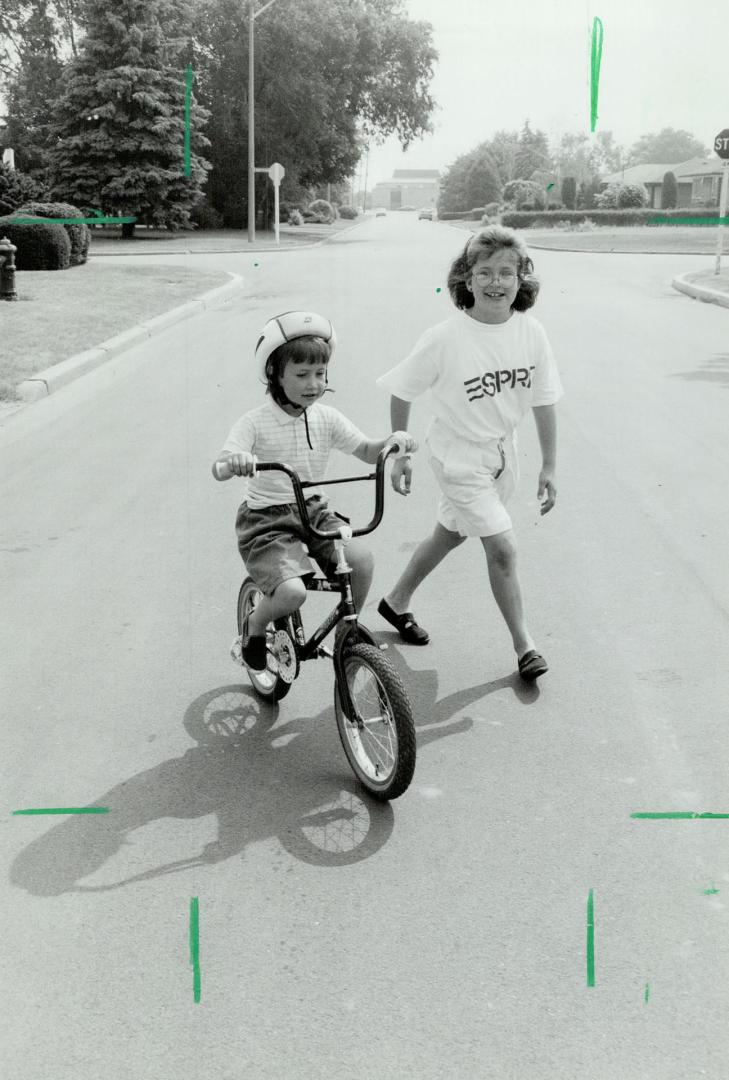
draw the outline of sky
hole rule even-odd
[[[394,169],[445,169],[459,156],[502,129],[521,130],[525,120],[548,135],[551,144],[569,131],[590,134],[591,36],[594,16],[602,21],[603,35],[596,130],[612,131],[616,143],[628,147],[642,135],[670,127],[687,130],[711,148],[715,134],[729,126],[729,0],[520,0],[403,0],[410,19],[431,22],[435,47],[439,54],[430,91],[438,103],[432,135],[413,143],[405,155],[395,137],[369,150],[367,187],[390,178]]]

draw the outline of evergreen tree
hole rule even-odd
[[[529,125],[529,120],[526,120],[519,139],[516,157],[514,179],[530,180],[534,172],[538,170],[551,170],[552,166],[547,137],[542,131],[532,131]]]
[[[57,141],[50,155],[52,190],[54,197],[113,215],[133,215],[149,224],[174,229],[188,225],[190,210],[199,201],[208,164],[198,152],[210,142],[200,133],[208,113],[193,101],[190,112],[190,176],[185,175],[185,107],[188,63],[193,61],[190,36],[191,16],[187,0],[118,0],[111,6],[107,0],[87,0],[85,11],[87,33],[64,73],[64,89],[56,108],[52,128]],[[123,234],[132,236],[134,225],[124,225]]]
[[[573,177],[565,177],[562,182],[561,189],[561,199],[567,209],[574,210],[576,205],[577,189],[576,179]]]
[[[663,177],[661,193],[661,207],[667,209],[672,209],[677,207],[678,197],[678,189],[676,175],[671,171],[667,171]]]

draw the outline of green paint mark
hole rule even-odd
[[[191,174],[191,101],[192,95],[193,73],[192,65],[190,63],[186,70],[185,122],[185,139],[184,143],[185,165],[185,176],[189,177]]]
[[[729,813],[701,813],[685,811],[686,812],[648,812],[632,813],[630,818],[639,819],[725,819],[729,818]]]
[[[110,812],[108,807],[82,807],[70,808],[58,807],[56,808],[37,808],[16,810],[12,812],[13,816],[22,815],[57,815],[80,814],[101,814]]]
[[[254,262],[254,267],[258,267],[259,265],[259,263],[258,262]]]
[[[436,287],[436,290],[435,290],[437,294],[441,293],[441,287]]]
[[[594,914],[593,891],[591,888],[588,895],[587,910],[587,941],[586,945],[587,971],[587,987],[595,987],[594,935]]]
[[[52,218],[48,217],[40,218],[15,218],[10,220],[9,224],[38,224],[44,222],[62,224],[99,224],[108,223],[112,224],[136,222],[137,218],[134,216],[121,216],[117,217],[90,217],[68,218]]]
[[[193,971],[193,994],[195,1003],[199,1003],[201,998],[201,982],[199,952],[199,901],[197,897],[192,897],[190,903],[189,938],[190,960]]]
[[[672,218],[658,217],[649,221],[648,225],[724,225],[729,224],[729,215],[722,217],[702,217]]]
[[[715,895],[719,893],[719,889],[712,885],[710,888],[702,890],[704,895]]]
[[[598,114],[598,94],[603,41],[603,25],[600,19],[596,17],[593,20],[591,50],[591,132],[595,131]]]
[[[553,182],[549,184],[546,189],[548,193],[555,185],[555,183]]]
[[[646,983],[644,995],[644,1003],[648,1003],[650,996],[650,984]]]

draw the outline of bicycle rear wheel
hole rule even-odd
[[[280,701],[288,692],[298,673],[299,666],[289,620],[283,619],[267,625],[267,641],[269,665],[265,671],[257,672],[247,669],[247,673],[254,688],[259,696],[270,701]],[[239,593],[237,611],[238,631],[242,636],[246,619],[262,598],[262,594],[250,577],[245,579]]]
[[[343,667],[354,709],[351,717],[345,714],[338,682],[335,686],[334,699],[336,720],[344,751],[357,778],[372,796],[381,800],[393,799],[403,794],[412,780],[416,757],[416,735],[411,709],[404,687],[396,671],[376,647],[365,644],[357,644],[347,650],[343,658]]]

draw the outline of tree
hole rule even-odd
[[[508,183],[503,189],[503,199],[507,202],[513,203],[517,210],[528,209],[546,209],[547,203],[547,196],[546,189],[540,184],[527,180],[517,179]]]
[[[604,192],[596,196],[595,202],[599,208],[626,208],[647,206],[649,199],[648,191],[643,184],[615,182],[608,185]]]
[[[490,143],[484,142],[468,153],[459,157],[447,170],[441,182],[438,208],[440,212],[453,212],[475,208],[500,199],[501,185],[500,178],[494,164]]]
[[[111,7],[106,0],[87,0],[88,32],[64,73],[64,88],[56,108],[52,128],[56,141],[50,156],[53,195],[63,200],[116,215],[134,215],[160,227],[177,228],[189,224],[189,212],[199,199],[208,164],[198,153],[209,141],[200,133],[207,114],[194,101],[191,106],[191,176],[185,176],[185,122],[186,62],[190,57],[190,12],[184,0],[117,0]],[[123,226],[124,233],[132,236],[133,226]]]
[[[7,165],[0,162],[0,217],[12,214],[15,209],[27,202],[42,197],[42,189],[34,179],[17,169],[12,169]]]
[[[667,171],[663,177],[661,192],[661,202],[662,208],[669,209],[676,208],[678,200],[678,189],[676,175],[671,171]]]
[[[526,120],[519,138],[516,157],[514,177],[518,179],[531,180],[533,173],[539,170],[551,171],[552,165],[547,136],[542,131],[532,131],[529,125],[529,120]]]
[[[63,64],[58,55],[56,27],[45,0],[37,0],[24,20],[22,36],[18,37],[18,65],[8,85],[7,125],[3,141],[15,151],[16,167],[41,178],[48,163],[48,150],[51,138],[49,123],[51,104],[59,95]]]
[[[279,161],[287,168],[281,198],[285,200],[298,184],[308,187],[342,181],[353,175],[365,142],[396,134],[404,150],[416,138],[430,130],[430,117],[435,104],[428,90],[436,57],[429,24],[407,20],[398,0],[277,0],[275,8],[255,22],[255,154],[257,166]],[[199,0],[196,11],[195,32],[201,51],[198,73],[201,99],[211,112],[210,132],[213,167],[210,185],[211,202],[224,213],[227,224],[242,224],[246,217],[248,8],[238,0]],[[262,179],[257,185],[257,205],[266,198],[267,184]]]
[[[576,179],[573,177],[565,177],[562,182],[561,191],[561,199],[567,209],[574,210],[576,205],[577,189]]]
[[[687,131],[664,128],[657,134],[645,134],[631,148],[629,158],[631,165],[644,164],[678,164],[695,157],[704,157],[707,151],[698,139]]]

